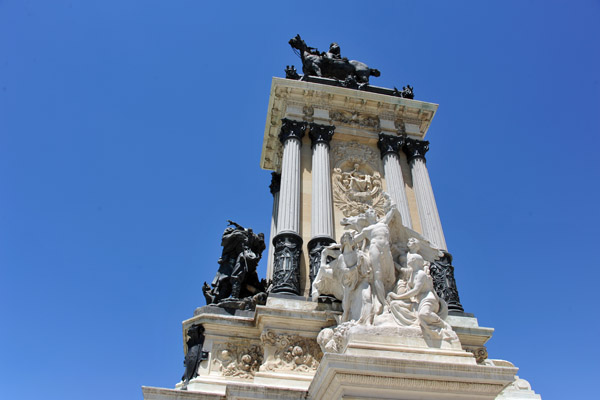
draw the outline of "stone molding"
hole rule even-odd
[[[307,123],[303,121],[297,121],[285,118],[283,118],[281,128],[279,135],[279,139],[282,144],[291,139],[296,139],[300,141],[305,134],[307,126]]]
[[[410,138],[406,138],[403,148],[403,150],[407,156],[409,163],[415,159],[420,158],[425,162],[426,160],[425,155],[429,149],[429,141],[424,141]]]
[[[274,247],[273,286],[270,293],[286,293],[300,295],[300,257],[303,240],[296,232],[279,232],[273,239],[272,243]]]
[[[314,123],[309,123],[309,136],[311,140],[311,147],[314,148],[317,143],[324,143],[329,149],[329,144],[334,134],[335,126],[331,126]]]
[[[281,145],[279,138],[281,119],[286,118],[294,120],[335,124],[339,132],[353,136],[376,138],[378,130],[393,134],[398,132],[398,126],[402,126],[406,134],[419,139],[424,137],[438,108],[437,104],[407,99],[376,93],[365,92],[313,83],[279,78],[273,78],[264,135],[263,146],[260,165],[264,169],[278,171],[281,165]]]

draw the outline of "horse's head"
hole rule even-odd
[[[302,50],[306,48],[306,44],[305,43],[301,38],[299,34],[298,33],[295,37],[289,40],[289,43],[291,47],[302,51]]]

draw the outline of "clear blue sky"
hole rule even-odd
[[[299,32],[309,45],[323,49],[337,40],[344,56],[366,62],[383,73],[372,84],[389,87],[413,84],[417,99],[441,104],[427,137],[431,143],[428,164],[449,249],[453,253],[462,304],[484,325],[497,329],[488,347],[490,357],[511,360],[545,399],[597,399],[599,314],[597,302],[599,218],[600,5],[599,1],[395,2],[282,2],[128,1],[56,1],[1,0],[0,15],[0,397],[8,399],[141,399],[140,385],[173,387],[183,373],[181,323],[204,303],[200,285],[213,278],[220,252],[220,237],[228,218],[268,235],[272,200],[268,188],[270,173],[258,167],[272,76],[283,76],[284,66],[301,64],[286,42]],[[266,256],[259,269],[264,277]]]

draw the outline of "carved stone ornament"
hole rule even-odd
[[[484,346],[478,347],[465,346],[465,350],[470,352],[475,356],[477,364],[483,364],[484,362],[488,357],[487,349]]]
[[[317,237],[310,240],[307,245],[309,254],[310,264],[310,274],[309,272],[311,286],[312,286],[314,279],[317,275],[320,267],[321,261],[321,254],[323,249],[328,246],[335,242],[335,240],[331,238],[325,237]]]
[[[423,141],[410,138],[406,138],[403,149],[406,154],[408,158],[409,164],[413,160],[417,158],[422,158],[425,162],[425,155],[429,148],[429,141]]]
[[[302,243],[303,242],[300,236],[292,232],[281,232],[273,238],[274,252],[274,261],[272,286],[271,293],[287,293],[300,295],[300,254]]]
[[[379,135],[378,144],[377,142],[381,155],[382,160],[386,154],[398,154],[399,151],[404,143],[404,137],[400,136],[394,136],[381,133]]]
[[[296,139],[301,140],[305,133],[307,127],[307,123],[302,121],[295,121],[283,117],[281,129],[279,134],[279,138],[282,144],[289,139]]]
[[[365,115],[355,111],[350,112],[350,111],[335,110],[330,112],[330,118],[335,121],[345,124],[354,125],[366,128],[379,129],[380,125],[380,120],[378,116]]]
[[[235,377],[243,379],[252,379],[259,368],[263,361],[263,350],[260,345],[245,342],[241,343],[221,343],[213,345],[213,364],[220,373],[224,376],[231,377]]]
[[[378,152],[369,146],[354,142],[334,142],[331,146],[331,155],[334,167],[341,168],[343,164],[351,165],[356,164],[364,164],[369,167],[370,170],[376,171],[380,170],[379,166],[380,164]]]
[[[369,169],[363,164],[355,164],[351,167],[341,168],[335,168],[332,175],[333,189],[333,200],[336,207],[341,210],[345,217],[357,215],[364,212],[369,208],[374,208],[380,215],[384,213],[384,208],[388,205],[389,201],[387,197],[383,195],[381,176],[378,171],[368,172]]]
[[[434,287],[437,294],[447,302],[449,311],[454,311],[465,312],[460,302],[459,295],[454,276],[454,268],[452,265],[452,257],[450,253],[444,252],[444,256],[430,264],[430,272],[433,279]]]
[[[309,123],[309,136],[311,140],[311,144],[313,148],[317,143],[325,143],[329,148],[329,144],[333,136],[335,130],[335,126],[322,125],[314,123]]]
[[[274,195],[280,191],[281,178],[281,174],[276,172],[272,172],[272,176],[271,183],[269,186],[270,191],[272,195]]]
[[[316,340],[308,338],[295,334],[276,333],[272,331],[268,330],[261,334],[261,339],[264,349],[264,362],[259,371],[284,371],[307,372],[314,372],[318,367],[323,354]]]

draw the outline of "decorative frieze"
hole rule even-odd
[[[274,255],[273,277],[271,293],[287,293],[300,295],[300,255],[302,243],[302,239],[299,235],[292,232],[282,232],[273,237]]]
[[[329,112],[331,120],[345,124],[358,126],[360,127],[378,130],[380,126],[380,120],[378,116],[369,115],[355,111],[333,110]]]
[[[245,379],[252,379],[260,367],[263,361],[263,348],[259,345],[248,342],[241,342],[239,343],[218,343],[213,346],[213,361],[214,368],[224,376]]]
[[[295,334],[280,333],[276,333],[270,330],[266,330],[261,335],[261,339],[264,349],[264,363],[260,367],[260,371],[284,371],[307,372],[316,372],[323,354],[315,339],[312,339]]]

